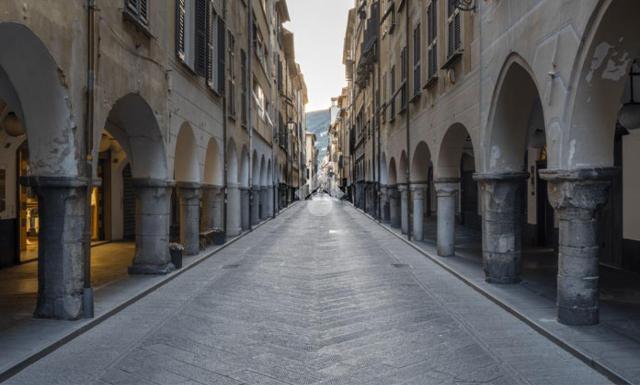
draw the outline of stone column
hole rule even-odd
[[[265,186],[261,186],[259,195],[260,199],[260,220],[263,220],[267,218],[267,189]]]
[[[390,225],[395,228],[400,227],[400,210],[399,193],[396,186],[391,186],[388,188],[389,200],[389,215]]]
[[[380,209],[381,220],[383,223],[387,223],[390,221],[389,214],[389,191],[387,185],[380,185],[380,201],[379,205]]]
[[[266,216],[268,217],[272,217],[274,212],[274,195],[276,187],[275,186],[268,186],[266,189],[266,197],[265,201],[266,205]]]
[[[455,252],[456,202],[458,198],[459,186],[459,179],[455,178],[449,179],[439,179],[434,182],[437,196],[437,252],[439,256],[446,257],[453,256]]]
[[[528,174],[524,173],[505,172],[506,173],[477,174],[473,177],[478,181],[483,202],[483,224],[482,228],[483,244],[483,263],[487,282],[493,283],[510,284],[520,282],[521,265],[522,231],[523,218],[522,201],[524,184]]]
[[[199,253],[200,249],[199,243],[200,229],[200,207],[201,191],[200,184],[196,183],[180,182],[178,185],[178,194],[180,205],[180,241],[184,248],[184,255],[195,255]]]
[[[252,225],[256,225],[260,223],[260,186],[253,186],[251,193],[251,221]]]
[[[227,236],[233,237],[239,235],[242,231],[242,206],[241,191],[238,185],[229,183],[227,187],[227,229],[226,227]]]
[[[549,200],[559,216],[559,251],[557,285],[558,322],[569,325],[596,325],[599,321],[599,260],[600,246],[598,240],[598,211],[607,201],[610,181],[619,170],[612,168],[593,168],[589,169],[565,170],[540,170],[541,177],[548,181]]]
[[[241,213],[241,226],[242,230],[249,230],[250,218],[249,191],[247,187],[240,187],[240,195],[241,201],[240,199]]]
[[[210,230],[215,228],[222,229],[224,228],[224,188],[220,186],[210,185],[202,186],[202,201],[201,224],[201,230]]]
[[[409,230],[409,220],[408,203],[409,196],[408,192],[408,187],[406,184],[402,185],[398,184],[398,189],[400,193],[400,199],[401,203],[400,207],[401,231],[403,234],[407,234]]]
[[[171,262],[169,250],[169,233],[172,184],[163,180],[139,178],[133,178],[132,182],[136,192],[136,252],[133,263],[129,268],[129,274],[166,274],[176,269]]]
[[[33,317],[72,320],[80,318],[82,314],[82,302],[85,264],[84,231],[87,225],[85,216],[86,206],[87,180],[83,178],[33,176],[21,179],[21,184],[34,188],[38,198],[38,214],[40,223],[38,238],[38,287],[37,304]]]
[[[412,184],[411,187],[413,202],[413,240],[420,241],[424,240],[424,228],[423,224],[424,218],[424,209],[425,191],[427,186],[423,184]]]

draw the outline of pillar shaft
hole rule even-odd
[[[407,185],[398,185],[398,189],[400,193],[400,202],[401,200],[400,208],[401,230],[403,234],[407,234],[409,230],[409,218],[408,205],[409,193]]]
[[[380,191],[380,201],[379,205],[380,209],[381,220],[383,223],[387,223],[390,221],[389,204],[390,199],[389,195],[389,191],[387,186],[381,186]]]
[[[229,184],[227,188],[227,235],[231,237],[239,235],[242,231],[242,212],[241,191],[237,185]]]
[[[266,190],[266,216],[269,217],[273,216],[274,212],[274,190],[277,188],[274,186],[268,186]]]
[[[133,263],[129,268],[129,274],[165,274],[174,270],[169,251],[169,238],[170,216],[171,196],[172,186],[167,181],[137,178],[132,180],[136,193],[136,252]]]
[[[184,247],[184,255],[195,255],[199,253],[200,249],[200,241],[199,237],[200,231],[200,209],[201,189],[198,183],[180,183],[178,186],[178,193],[180,204],[180,241]]]
[[[393,186],[388,188],[389,194],[389,214],[390,225],[395,228],[401,227],[400,212],[400,195],[397,187]]]
[[[268,212],[267,208],[268,204],[267,197],[268,199],[268,188],[264,186],[262,186],[260,190],[260,203],[261,201],[260,210],[260,219],[263,220],[267,218],[268,216]]]
[[[220,186],[208,185],[203,187],[202,198],[201,226],[201,230],[224,229],[224,189]]]
[[[419,241],[424,240],[424,209],[425,193],[426,185],[416,184],[411,186],[412,195],[413,199],[413,236],[414,240]]]
[[[596,325],[599,321],[599,262],[600,246],[598,240],[598,211],[607,202],[610,180],[618,170],[610,168],[601,168],[597,169],[565,170],[541,170],[541,177],[548,181],[549,200],[557,212],[559,219],[559,251],[557,287],[558,322],[570,325]]]
[[[23,179],[23,183],[34,188],[38,196],[38,210],[40,224],[38,238],[38,288],[37,305],[33,317],[71,320],[78,319],[82,314],[82,298],[84,283],[85,254],[84,241],[84,231],[87,225],[85,219],[87,183],[84,179],[72,177],[42,177],[35,176]]]
[[[240,187],[241,209],[241,227],[243,231],[249,229],[250,219],[250,194],[248,188],[244,187]]]
[[[251,221],[252,225],[257,225],[260,221],[260,186],[253,186],[251,193]]]
[[[523,214],[522,203],[524,183],[527,177],[527,173],[509,173],[478,174],[474,177],[479,183],[481,189],[484,209],[482,234],[483,238],[483,264],[487,282],[507,284],[520,282],[521,266],[522,230]]]
[[[455,228],[456,202],[458,197],[459,183],[459,179],[443,179],[435,182],[437,197],[437,252],[439,256],[447,257],[455,255]]]

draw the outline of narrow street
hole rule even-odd
[[[466,285],[346,203],[319,196],[313,200],[298,203],[277,217],[101,324],[48,355],[9,380],[8,384],[309,384],[459,384],[484,383],[501,384],[606,384],[605,378]]]

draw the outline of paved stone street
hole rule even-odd
[[[10,379],[7,384],[451,384],[489,383],[500,384],[606,384],[606,379],[461,282],[347,204],[323,197],[296,205],[243,238]]]

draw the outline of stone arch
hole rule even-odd
[[[456,123],[448,128],[441,142],[436,162],[435,173],[436,178],[460,178],[460,162],[464,153],[470,150],[472,154],[475,148],[471,137],[465,126],[459,123]]]
[[[176,141],[174,162],[174,179],[179,182],[200,182],[200,176],[198,156],[197,155],[198,151],[196,139],[192,127],[186,122],[181,125]]]
[[[398,181],[397,180],[397,174],[396,163],[395,158],[392,157],[389,163],[388,170],[388,184],[391,185],[396,185]]]
[[[238,182],[241,187],[249,187],[249,175],[250,159],[249,152],[246,146],[247,145],[243,145],[241,153],[240,165]]]
[[[23,123],[28,138],[30,171],[32,175],[45,176],[59,176],[74,177],[81,174],[79,140],[75,133],[83,131],[78,129],[72,109],[72,102],[70,98],[64,74],[42,41],[26,26],[18,23],[6,22],[0,24],[0,43],[2,47],[0,54],[0,98],[7,103],[10,109]]]
[[[269,159],[267,163],[266,182],[265,186],[270,186],[273,184],[272,165],[271,159]]]
[[[413,159],[411,165],[411,183],[424,183],[428,182],[429,178],[429,170],[431,166],[431,153],[427,144],[423,141],[420,141],[416,147],[413,154]]]
[[[568,99],[564,121],[567,135],[563,138],[560,158],[558,164],[560,168],[606,167],[613,165],[614,132],[622,99],[628,79],[629,68],[633,60],[640,59],[640,25],[637,21],[637,16],[640,12],[640,2],[629,0],[602,0],[591,18],[589,29],[582,41],[582,45],[576,59],[570,89],[575,90]]]
[[[521,172],[525,170],[523,154],[527,145],[529,123],[535,109],[539,108],[544,122],[544,112],[540,103],[539,89],[529,65],[518,54],[513,54],[505,62],[494,92],[487,128],[488,136],[483,165],[485,172]]]
[[[207,184],[212,185],[223,185],[224,174],[223,163],[221,160],[222,156],[218,142],[215,138],[210,138],[207,146],[205,158],[203,181]]]
[[[253,151],[252,160],[252,182],[253,186],[260,186],[261,179],[260,170],[260,161],[259,156],[256,150]]]
[[[380,174],[379,178],[380,182],[382,185],[386,185],[388,182],[388,172],[386,164],[388,163],[386,161],[386,157],[385,153],[382,153],[379,163],[380,170]]]
[[[146,178],[162,180],[169,179],[166,154],[163,138],[158,124],[152,109],[139,94],[130,93],[117,100],[110,111],[105,124],[105,128],[121,145],[124,149],[131,162],[133,178]]]
[[[237,151],[236,145],[233,139],[229,139],[227,150],[227,181],[231,184],[238,184],[240,179],[238,164],[238,160]]]
[[[407,177],[407,171],[409,166],[408,164],[407,155],[405,151],[402,151],[401,155],[398,169],[398,173],[396,175],[397,179],[397,183],[406,183],[408,182]]]
[[[264,155],[261,156],[260,167],[260,186],[267,186],[267,178],[266,163]]]

